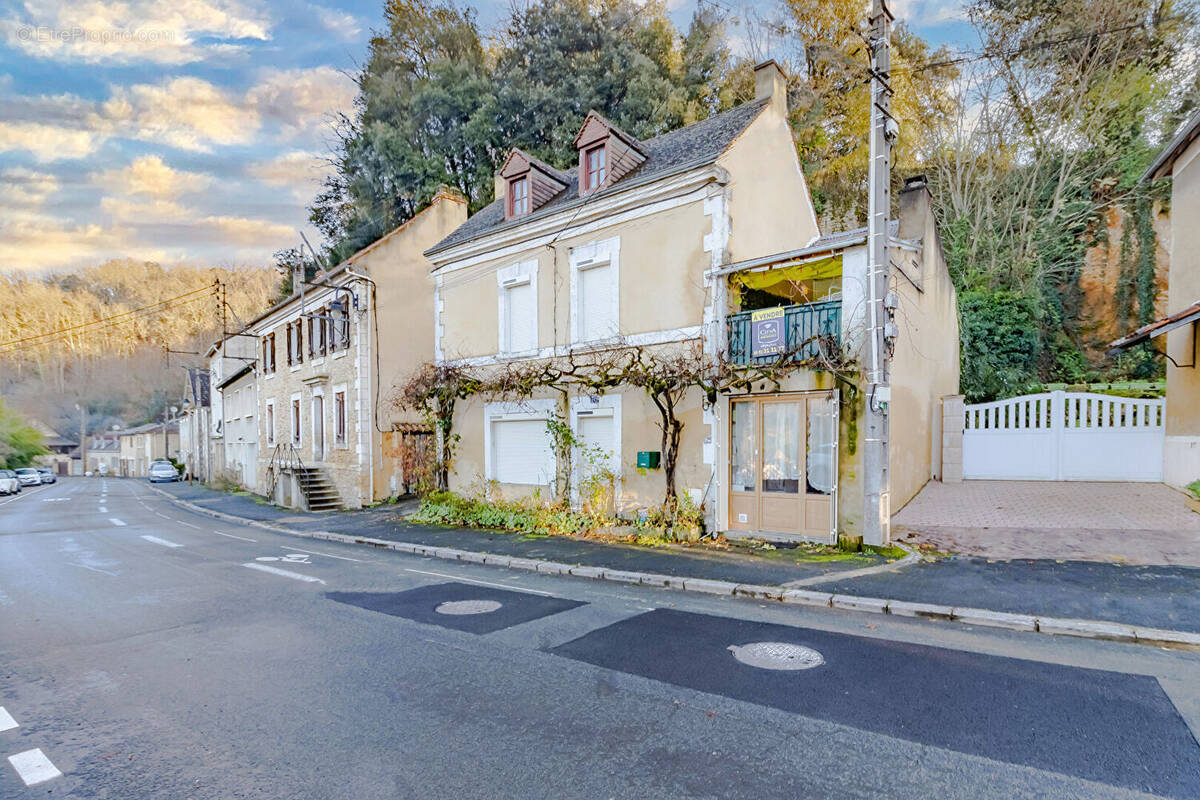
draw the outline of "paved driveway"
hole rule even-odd
[[[1200,515],[1189,511],[1181,493],[1162,484],[1132,483],[1012,481],[974,481],[951,484],[932,482],[894,517],[894,535],[904,541],[930,544],[938,550],[1000,559],[1037,558],[1193,566],[1200,567]]]

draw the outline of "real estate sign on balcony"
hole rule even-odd
[[[786,348],[786,335],[784,322],[785,312],[783,306],[753,311],[751,317],[752,335],[751,354],[752,358],[763,356],[782,354]]]

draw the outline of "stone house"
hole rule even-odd
[[[418,421],[394,410],[390,390],[401,378],[433,357],[433,283],[424,250],[446,236],[466,219],[466,201],[445,190],[412,219],[309,283],[294,275],[294,293],[248,324],[242,334],[252,337],[257,349],[253,375],[256,426],[253,486],[281,505],[312,509],[359,508],[400,493],[404,481],[400,458],[385,457],[406,424]],[[232,375],[219,381],[223,406],[230,403],[231,392],[245,391],[246,376]],[[232,417],[222,410],[227,468],[232,425],[246,422],[247,414]]]
[[[180,456],[180,421],[176,419],[165,423],[161,422],[150,423],[118,432],[115,437],[119,440],[119,475],[126,477],[146,478],[150,465],[156,460],[164,458],[178,460]],[[89,447],[88,455],[90,459],[94,451]]]
[[[802,361],[831,345],[851,365],[860,359],[865,336],[866,229],[822,236],[791,136],[783,74],[773,61],[756,67],[756,100],[645,142],[636,140],[593,111],[577,135],[578,163],[562,170],[514,149],[496,176],[496,199],[425,253],[434,266],[437,363],[486,369],[628,348],[667,352],[693,347],[734,365],[758,364],[786,351]],[[739,535],[826,541],[861,529],[863,432],[856,425],[865,400],[858,368],[804,368],[793,370],[777,389],[764,385],[710,399],[696,389],[683,398],[677,479],[680,492],[702,507],[709,529]],[[557,417],[568,424],[585,451],[602,457],[574,461],[567,470],[576,484],[591,470],[614,474],[615,508],[625,516],[645,513],[663,500],[660,415],[645,391],[621,388],[562,400],[551,390],[519,403],[467,399],[456,404],[453,430],[461,437],[452,462],[451,489],[466,491],[480,484],[504,496],[547,495],[561,469],[547,421]],[[957,306],[922,180],[913,182],[901,198],[902,213],[892,235],[892,390],[891,506],[897,510],[941,470],[940,398],[958,391]]]

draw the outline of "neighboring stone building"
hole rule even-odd
[[[212,468],[211,478],[234,483],[252,491],[258,491],[258,451],[259,433],[257,379],[259,339],[255,336],[243,332],[233,334],[214,344],[205,355],[209,361],[208,375],[212,389],[212,407],[208,438]]]
[[[444,190],[417,216],[308,284],[294,275],[295,294],[248,324],[244,332],[258,341],[255,387],[257,428],[255,488],[282,505],[316,509],[363,506],[399,493],[404,481],[398,458],[384,458],[390,440],[404,424],[416,421],[392,410],[391,393],[396,382],[433,357],[433,284],[424,250],[446,236],[466,219],[466,201]],[[228,403],[239,377],[221,380],[222,404]],[[226,453],[231,439],[230,416],[223,411]]]
[[[713,358],[741,365],[772,360],[782,351],[802,360],[833,350],[852,361],[836,377],[831,370],[796,369],[776,391],[764,383],[745,393],[708,398],[691,390],[678,410],[682,427],[677,485],[705,512],[709,529],[732,534],[824,540],[861,531],[863,432],[857,424],[866,400],[856,365],[865,341],[866,230],[821,236],[790,131],[784,77],[774,61],[756,67],[756,100],[695,124],[640,142],[592,112],[577,135],[578,165],[561,171],[515,149],[496,177],[496,199],[426,253],[436,268],[436,352],[439,363],[485,369],[531,360],[552,360],[639,347],[666,354],[702,346]],[[454,432],[459,436],[450,487],[461,491],[482,484],[506,496],[537,493],[546,498],[561,469],[547,422],[558,415],[594,457],[568,466],[576,487],[588,471],[612,470],[616,508],[626,516],[645,512],[663,501],[659,412],[643,390],[625,386],[563,400],[550,390],[519,403],[464,400],[455,405]],[[940,398],[958,392],[959,363],[956,297],[943,257],[923,181],[914,181],[901,197],[902,216],[891,240],[893,316],[891,504],[897,510],[940,470]],[[774,349],[763,345],[768,332],[776,334]]]
[[[72,460],[71,474],[75,476],[104,474],[115,476],[121,473],[121,443],[116,432],[88,436],[87,453],[87,464],[82,463],[80,448],[76,447],[69,452]]]
[[[30,423],[43,437],[42,445],[49,451],[35,460],[37,465],[51,468],[57,475],[64,476],[70,474],[72,459],[71,452],[78,448],[79,441],[67,439],[40,420],[34,419]]]
[[[149,467],[155,460],[164,458],[176,461],[180,459],[180,419],[165,422],[150,423],[121,431],[115,434],[119,442],[119,473],[122,477],[147,478]],[[88,452],[89,462],[93,455],[93,448],[89,446]],[[110,467],[110,474],[114,474]]]
[[[185,367],[186,379],[185,400],[179,424],[180,437],[179,450],[179,461],[183,464],[185,477],[205,481],[209,479],[211,467],[211,451],[208,433],[211,422],[211,385],[208,368]]]
[[[1165,430],[1163,461],[1163,481],[1170,485],[1181,488],[1200,478],[1200,370],[1197,366],[1197,324],[1200,320],[1200,227],[1193,223],[1200,215],[1200,112],[1183,125],[1176,136],[1162,151],[1143,176],[1143,182],[1172,177],[1171,212],[1172,216],[1167,306],[1165,316],[1112,343],[1111,353],[1150,341],[1165,334],[1166,377]]]

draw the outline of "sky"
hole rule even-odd
[[[212,266],[267,265],[274,251],[299,244],[301,229],[317,244],[305,209],[319,190],[332,144],[331,121],[336,114],[352,112],[356,89],[352,77],[365,57],[371,31],[382,26],[381,0],[0,0],[0,269],[40,273],[75,269],[118,258]],[[931,43],[970,48],[959,0],[893,0],[894,12]],[[497,24],[509,6],[509,0],[473,2],[485,30]],[[732,15],[768,11],[773,0],[721,0]],[[668,0],[673,20],[685,28],[698,0]]]

